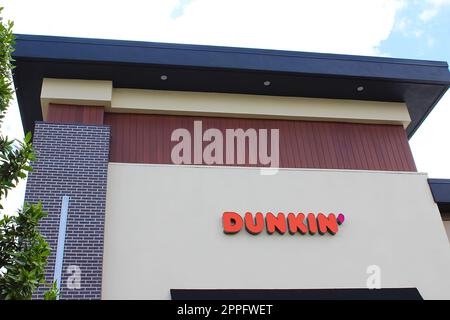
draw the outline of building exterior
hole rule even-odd
[[[450,206],[450,181],[436,179],[428,181],[426,173],[417,172],[408,141],[450,85],[448,65],[442,62],[234,48],[20,35],[17,36],[14,81],[25,131],[33,131],[37,160],[27,182],[26,201],[41,201],[49,214],[40,227],[53,249],[48,268],[48,280],[58,279],[63,299],[148,299],[238,297],[307,297],[308,292],[317,292],[327,299],[328,289],[340,289],[337,297],[349,297],[348,293],[386,297],[422,297],[426,299],[450,299],[450,250],[446,230],[450,229],[446,221]]]

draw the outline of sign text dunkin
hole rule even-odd
[[[341,212],[337,216],[333,213],[326,215],[322,213],[315,214],[311,213],[306,214],[300,213],[295,214],[291,212],[287,214],[280,212],[276,215],[271,212],[267,212],[264,216],[260,211],[254,214],[247,212],[242,217],[238,212],[224,212],[222,217],[224,234],[234,234],[239,232],[245,227],[246,231],[255,235],[264,231],[264,228],[270,235],[277,231],[280,235],[288,232],[291,234],[296,234],[298,233],[303,235],[307,233],[311,235],[318,233],[321,235],[328,233],[334,236],[338,231],[340,225],[344,222],[345,218]]]

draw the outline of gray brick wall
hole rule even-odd
[[[66,234],[63,269],[61,284],[61,299],[101,299],[103,245],[107,173],[109,154],[110,126],[66,124],[56,124],[41,122],[36,122],[33,142],[37,157],[37,161],[32,164],[34,171],[30,174],[28,179],[25,200],[34,203],[41,200],[44,208],[49,214],[42,222],[40,228],[50,245],[52,250],[46,274],[47,280],[51,282],[53,278],[62,197],[67,194],[70,198]],[[81,270],[80,289],[68,288],[68,278],[74,275],[68,272],[68,266],[76,266]],[[40,288],[34,298],[40,299],[44,290]]]

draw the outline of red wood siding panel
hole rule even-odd
[[[110,162],[171,164],[171,149],[178,142],[171,142],[171,133],[178,128],[187,128],[193,137],[194,120],[202,120],[203,132],[209,128],[216,128],[222,131],[225,138],[225,128],[235,129],[240,128],[245,130],[250,128],[259,129],[280,129],[280,168],[318,168],[405,171],[417,171],[403,126],[391,125],[360,124],[348,123],[300,121],[294,120],[237,119],[231,118],[196,117],[179,116],[105,113],[105,124],[111,125],[111,135]],[[204,142],[203,147],[210,143]],[[246,156],[248,164],[248,153]]]
[[[87,106],[69,105],[53,104],[49,104],[47,115],[47,122],[58,123],[66,123],[89,124],[103,124],[104,116],[104,107],[100,106]]]

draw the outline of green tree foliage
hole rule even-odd
[[[51,285],[47,284],[44,277],[47,259],[50,254],[50,247],[38,230],[39,221],[47,215],[40,204],[31,204],[25,203],[23,208],[15,215],[4,215],[0,220],[0,299],[31,299],[33,292],[42,284],[49,286],[50,290],[44,295],[44,299],[55,299],[59,293],[56,288],[55,284]],[[20,180],[25,178],[27,173],[32,170],[29,163],[35,159],[31,141],[31,133],[28,133],[23,141],[12,140],[0,134],[0,202],[8,196],[8,191],[15,187]],[[0,18],[0,130],[7,109],[13,97],[12,72],[13,68],[12,61],[12,54],[14,46],[13,24],[10,20],[5,24]]]
[[[47,214],[42,209],[41,204],[34,205],[30,205],[26,203],[23,209],[18,215],[10,216],[4,216],[0,221],[0,265],[6,269],[5,273],[0,279],[0,298],[7,299],[31,299],[33,293],[39,285],[45,283],[44,273],[50,251],[49,245],[39,233],[38,228],[39,220]]]

